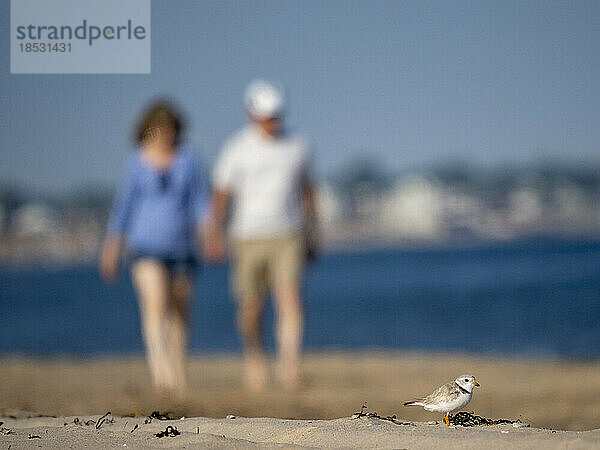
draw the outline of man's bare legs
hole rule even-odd
[[[242,299],[238,305],[237,316],[237,322],[238,328],[243,344],[246,369],[246,384],[248,388],[253,391],[260,391],[264,390],[268,380],[267,374],[266,361],[262,344],[262,318],[264,299],[257,295],[248,295]]]
[[[304,317],[303,316],[302,300],[299,286],[295,285],[279,289],[276,293],[276,312],[277,316],[276,335],[278,350],[278,373],[281,381],[286,389],[296,389],[300,386],[301,380],[300,367]]]

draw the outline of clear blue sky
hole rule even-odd
[[[377,158],[392,171],[424,167],[455,160],[472,161],[474,165],[519,164],[551,158],[575,163],[600,164],[600,1],[476,1],[470,2],[422,1],[237,1],[152,0],[152,73],[148,75],[11,75],[9,64],[9,0],[0,5],[0,28],[4,34],[0,56],[0,177],[41,189],[64,190],[87,183],[114,185],[119,178],[127,151],[131,148],[130,128],[142,106],[153,96],[166,93],[179,100],[190,120],[189,140],[200,149],[207,164],[212,163],[223,139],[244,122],[241,98],[245,86],[253,77],[274,77],[284,82],[291,95],[290,124],[309,135],[315,144],[317,170],[322,174],[330,173],[354,155],[364,153]]]

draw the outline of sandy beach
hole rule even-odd
[[[492,448],[592,448],[600,446],[600,430],[584,432],[542,430],[531,428],[515,428],[511,425],[505,425],[471,428],[453,427],[447,428],[444,424],[410,423],[399,425],[377,419],[363,418],[355,419],[350,417],[331,420],[291,420],[267,418],[225,418],[219,419],[195,418],[167,421],[154,420],[149,424],[142,418],[118,417],[110,419],[110,423],[104,422],[98,430],[93,423],[80,425],[74,424],[75,417],[55,418],[9,419],[3,426],[12,430],[8,435],[0,435],[0,445],[12,448],[150,448],[321,448],[325,447],[346,448]],[[159,437],[168,427],[179,435]],[[93,420],[100,417],[94,416],[86,419]]]
[[[77,446],[177,446],[195,443],[201,446],[246,446],[254,443],[293,446],[345,446],[424,447],[451,436],[457,446],[483,446],[481,439],[493,446],[505,446],[508,442],[524,446],[600,445],[600,430],[589,433],[553,433],[549,430],[593,431],[600,428],[600,363],[452,355],[365,352],[361,353],[323,353],[307,355],[304,365],[308,384],[301,392],[287,393],[275,384],[264,393],[248,393],[241,386],[242,362],[239,356],[193,356],[189,364],[189,390],[178,399],[158,395],[152,391],[143,357],[111,357],[88,359],[40,359],[11,357],[0,360],[0,419],[13,433],[0,436],[0,445],[30,445],[57,446],[67,438]],[[439,385],[465,372],[474,374],[481,383],[467,409],[487,418],[516,420],[522,416],[533,423],[530,428],[516,429],[509,425],[448,429],[441,424],[427,425],[429,421],[441,421],[441,415],[402,406],[402,402],[427,393]],[[143,424],[145,416],[156,410],[169,413],[174,419],[189,418],[174,424],[184,434],[175,438],[156,439],[151,436],[169,423],[160,421]],[[373,419],[349,419],[364,403],[382,416],[396,415],[399,419],[417,425],[398,425]],[[73,423],[75,416],[85,421],[109,411],[115,420],[98,430],[91,426],[78,426]],[[268,417],[272,419],[223,419],[229,415],[252,418]],[[27,434],[40,435],[41,439],[28,440]],[[135,433],[129,433],[136,423],[140,427]]]

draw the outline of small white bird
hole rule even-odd
[[[472,375],[461,375],[452,382],[447,383],[438,388],[425,398],[415,401],[404,402],[404,406],[422,406],[426,411],[441,412],[446,413],[445,418],[446,425],[449,426],[449,413],[464,408],[470,401],[473,394],[473,388],[480,385]]]

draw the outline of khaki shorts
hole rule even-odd
[[[269,288],[274,292],[292,286],[300,286],[305,260],[303,239],[300,234],[292,234],[279,237],[256,240],[237,240],[232,243],[233,268],[232,273],[233,290],[238,299],[249,298],[256,298],[264,296]]]

